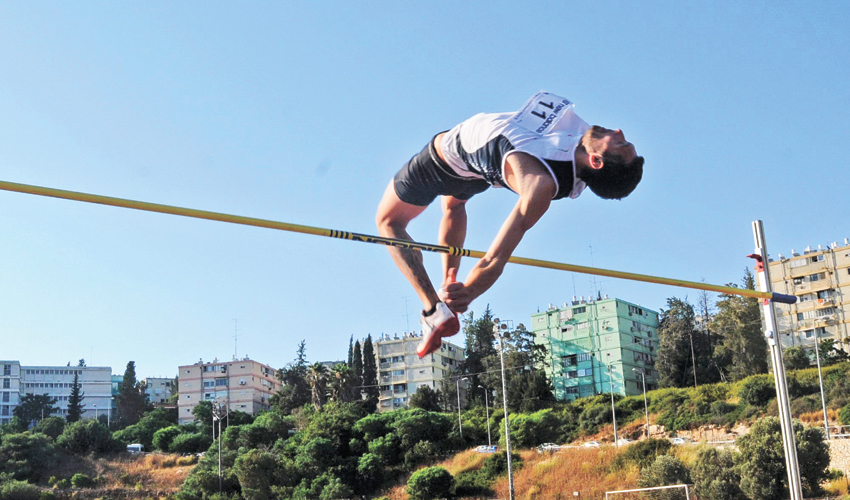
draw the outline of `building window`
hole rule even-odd
[[[572,387],[569,387],[565,388],[565,390],[566,394],[571,395],[577,395],[579,392],[579,388],[576,386]]]
[[[586,307],[584,306],[580,307],[577,307],[573,309],[573,314],[581,314],[586,312]]]
[[[10,385],[11,380],[9,379],[4,379],[3,382],[3,387],[4,389],[8,389],[11,388],[11,383]]]
[[[568,379],[573,379],[578,377],[578,371],[576,370],[572,370],[574,371],[569,371],[565,372],[565,378]]]
[[[226,386],[227,384],[227,379],[225,378],[215,379],[215,385],[218,386]]]

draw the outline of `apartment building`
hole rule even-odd
[[[192,365],[179,366],[178,370],[179,396],[178,400],[179,424],[193,422],[192,410],[201,400],[225,405],[232,411],[240,411],[253,415],[270,408],[269,398],[281,389],[281,385],[275,376],[276,370],[269,366],[246,358],[220,362],[217,358],[211,362],[200,360]]]
[[[68,401],[76,373],[83,397],[83,419],[95,419],[101,414],[109,418],[112,410],[111,367],[32,366],[23,366],[17,361],[0,361],[0,370],[3,390],[0,394],[0,423],[7,423],[13,414],[14,408],[18,406],[21,397],[26,394],[46,394],[56,399],[57,412],[52,415],[66,417]]]
[[[575,299],[559,308],[550,304],[548,310],[531,315],[532,331],[535,335],[535,343],[545,347],[549,358],[545,368],[554,388],[556,400],[568,400],[611,392],[624,395],[642,395],[645,376],[646,390],[657,389],[657,372],[654,368],[659,324],[659,313],[617,298],[606,298],[598,300]]]
[[[777,326],[783,346],[813,346],[818,339],[834,339],[838,348],[850,352],[850,328],[848,318],[850,314],[850,240],[845,238],[843,246],[834,243],[824,248],[819,245],[816,250],[808,247],[801,253],[791,250],[790,258],[779,254],[776,260],[771,259],[769,265],[773,291],[797,296],[798,301],[791,305],[780,304],[777,308]]]
[[[163,405],[168,403],[174,392],[176,392],[175,387],[175,380],[171,378],[153,377],[148,377],[143,380],[143,390],[149,401],[155,405]]]
[[[415,350],[421,339],[421,334],[406,333],[400,336],[382,335],[375,343],[375,351],[378,363],[378,372],[379,394],[378,411],[383,412],[408,407],[410,397],[422,386],[427,386],[436,391],[445,376],[455,370],[459,363],[465,359],[465,350],[457,345],[443,340],[441,348],[420,360]],[[466,382],[460,382],[461,399],[465,401]]]
[[[12,417],[14,408],[19,405],[21,393],[20,389],[21,367],[19,361],[4,360],[0,360],[0,380],[2,385],[0,389],[0,424],[7,424]]]

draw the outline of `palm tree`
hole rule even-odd
[[[318,362],[316,362],[309,367],[308,376],[308,381],[311,387],[312,397],[312,402],[316,410],[320,410],[323,406],[326,393],[326,389],[328,378],[328,370],[326,366]]]
[[[345,402],[351,402],[353,389],[352,384],[353,379],[351,370],[348,364],[342,363],[333,366],[330,374],[331,380],[331,398],[336,401]]]

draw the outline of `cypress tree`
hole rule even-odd
[[[362,383],[367,399],[374,400],[376,405],[378,398],[377,363],[371,336],[369,333],[363,345],[363,378]]]
[[[141,384],[136,380],[135,365],[134,361],[130,361],[127,365],[122,382],[119,388],[119,393],[116,399],[116,414],[115,419],[119,427],[123,428],[138,422],[148,407],[146,396],[143,392]]]
[[[66,421],[70,423],[79,421],[82,415],[84,394],[81,390],[81,385],[79,381],[79,371],[75,370],[73,382],[67,408]]]
[[[363,359],[360,341],[358,339],[353,346],[352,360],[350,365],[352,374],[352,384],[354,388],[354,396],[356,400],[362,399],[363,387]]]

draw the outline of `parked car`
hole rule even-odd
[[[130,444],[126,446],[126,450],[128,453],[135,454],[139,454],[143,453],[145,447],[141,444],[136,443],[134,444]]]
[[[671,443],[675,445],[680,445],[692,443],[695,442],[691,439],[686,437],[676,437],[671,439]]]
[[[585,442],[582,446],[587,447],[593,447],[597,448],[600,447],[600,443],[597,441],[587,441],[589,442]]]
[[[540,453],[547,452],[555,452],[560,450],[561,446],[554,443],[545,443],[537,447],[537,451]]]
[[[476,452],[481,453],[494,453],[497,451],[498,447],[494,445],[490,446],[486,445],[482,445],[475,448]]]
[[[621,446],[630,444],[634,442],[633,440],[626,438],[622,438],[617,441],[617,443],[620,447]]]

